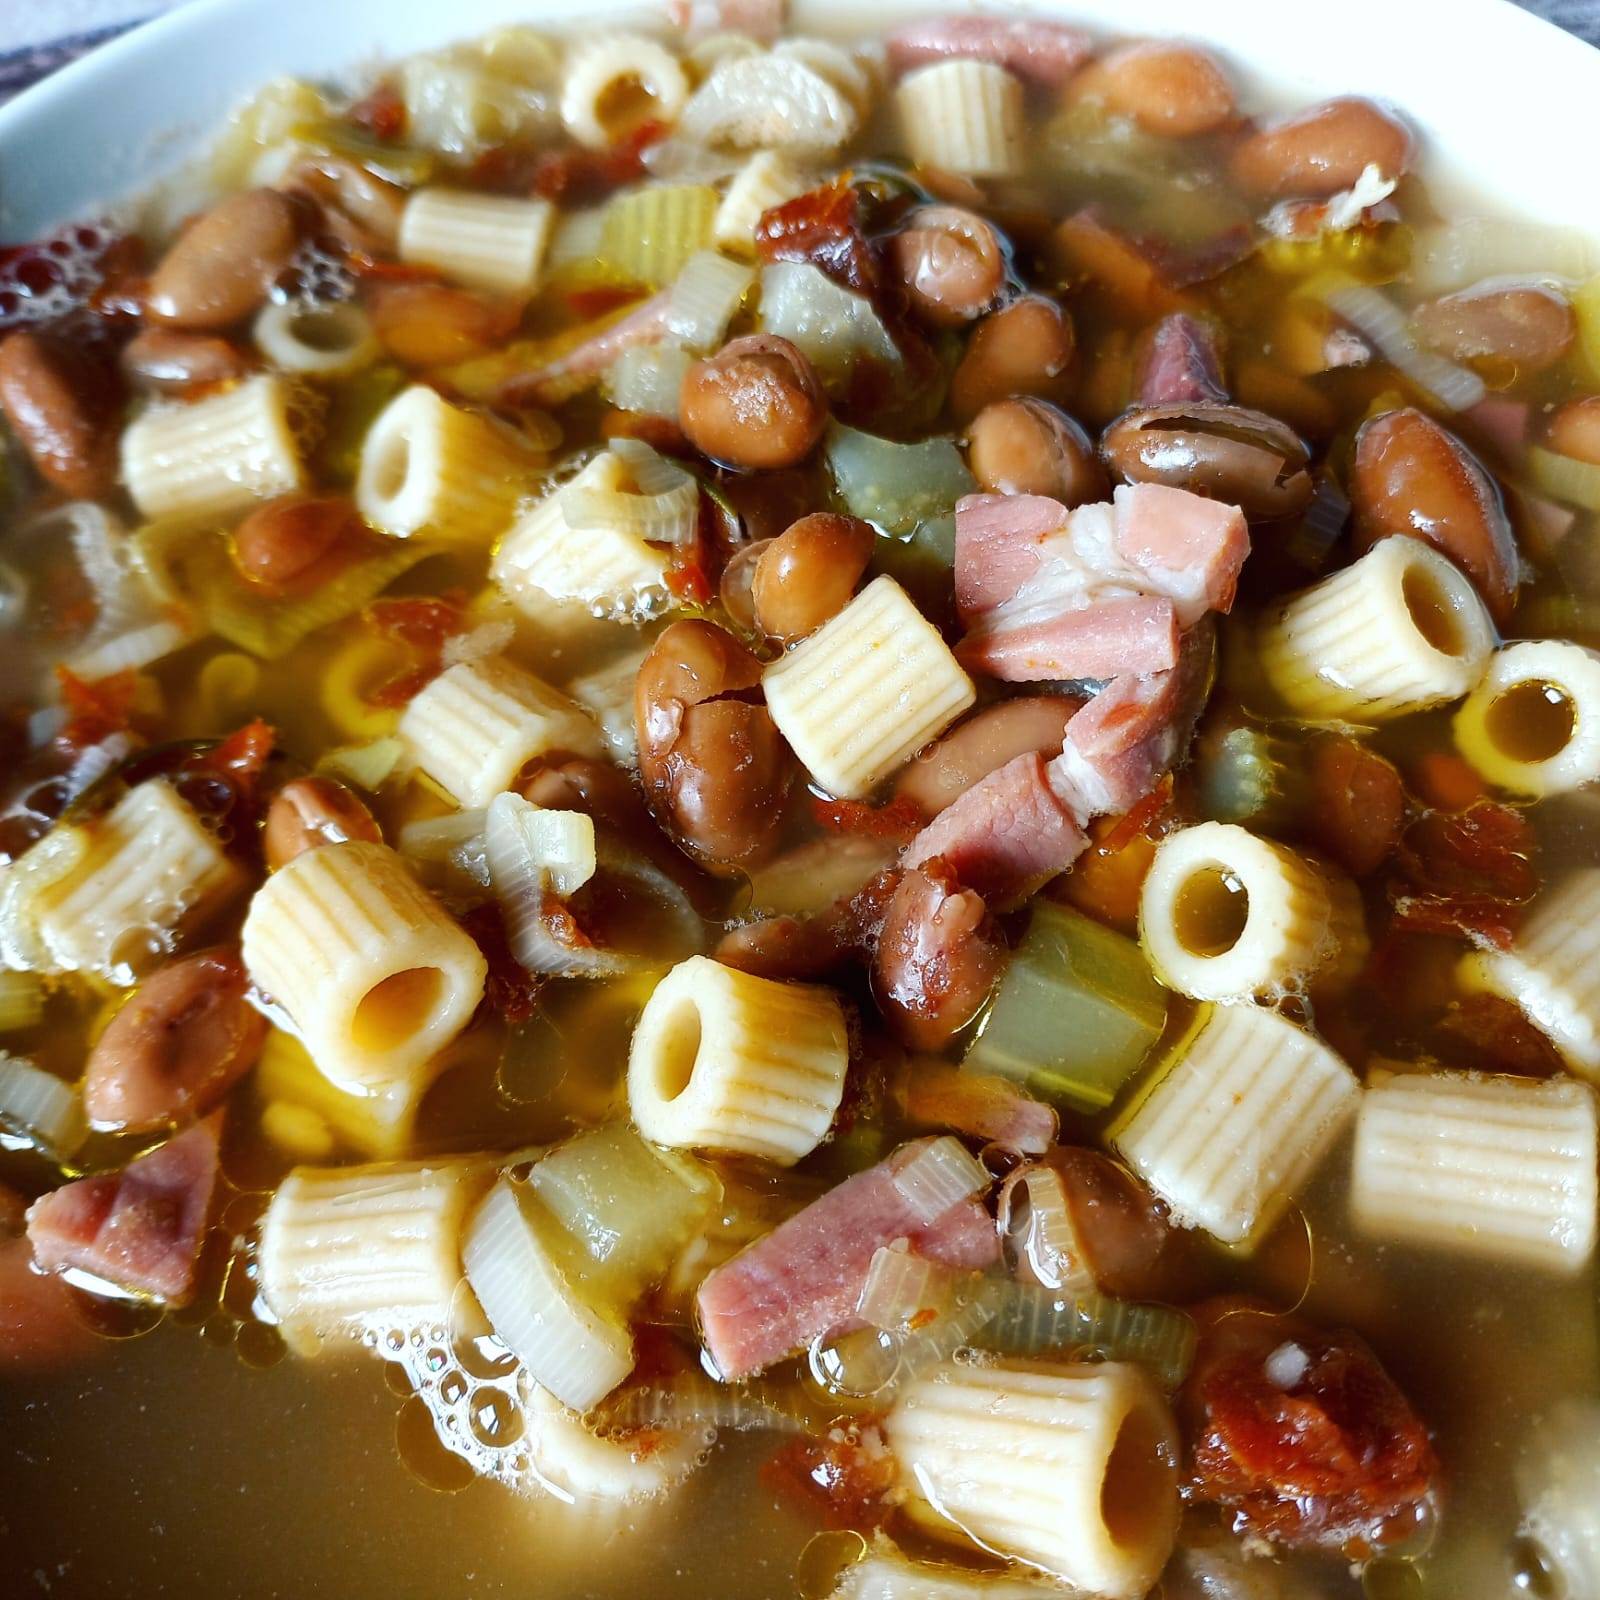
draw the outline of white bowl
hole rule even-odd
[[[1216,45],[1274,102],[1305,102],[1343,91],[1378,96],[1403,107],[1429,140],[1435,179],[1468,186],[1496,210],[1595,231],[1594,185],[1578,177],[1591,141],[1593,104],[1600,96],[1600,52],[1503,0],[1340,0],[1325,6],[1286,5],[1283,0],[1136,0],[1022,0],[1026,8],[1060,15],[1106,31],[1191,35]],[[253,0],[197,0],[77,62],[0,109],[0,240],[19,240],[148,183],[181,163],[233,105],[277,73],[322,77],[459,40],[511,21],[639,16],[634,0]],[[795,25],[860,31],[863,9],[858,0],[794,0]],[[958,0],[873,0],[872,24],[962,8]]]

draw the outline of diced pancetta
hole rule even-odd
[[[742,33],[759,40],[770,41],[781,31],[785,18],[787,0],[668,0],[667,9],[669,20],[677,27],[694,34],[708,34],[728,32]]]
[[[720,1374],[728,1380],[751,1375],[806,1347],[814,1339],[852,1319],[875,1250],[908,1238],[912,1248],[951,1265],[976,1269],[996,1261],[1000,1249],[993,1222],[979,1204],[968,1198],[936,1221],[924,1225],[893,1178],[917,1144],[844,1181],[713,1272],[701,1283],[697,1303],[705,1345]]]
[[[904,25],[887,37],[888,63],[896,75],[948,58],[980,59],[998,64],[1020,76],[1048,88],[1059,88],[1092,54],[1092,41],[1082,29],[1038,18],[1006,18],[978,15],[964,15],[927,19]]]
[[[1125,674],[1151,674],[1168,670],[1176,664],[1180,631],[1177,611],[1169,599],[1137,593],[1094,599],[1072,609],[1061,605],[1031,607],[1029,613],[1000,617],[965,637],[955,653],[964,667],[1004,681],[1105,680]]]
[[[930,820],[989,774],[1019,756],[1038,750],[1051,757],[1061,749],[1066,723],[1085,702],[1083,697],[1068,695],[1030,695],[1007,699],[974,713],[940,739],[920,752],[895,781],[895,798],[910,801]]]
[[[1017,1084],[999,1076],[970,1072],[940,1060],[912,1060],[902,1074],[896,1088],[896,1098],[903,1113],[913,1125],[953,1130],[1030,1156],[1044,1153],[1055,1142],[1060,1122],[1053,1107],[1026,1094]]]
[[[954,560],[955,593],[959,612],[969,621],[1014,597],[1038,573],[1043,557],[1043,540],[1067,527],[1068,510],[1058,502],[1043,496],[981,494],[965,496],[957,503]]]
[[[1185,312],[1174,312],[1162,318],[1141,337],[1135,368],[1135,392],[1138,405],[1158,405],[1205,402],[1222,403],[1229,398],[1222,380],[1220,358],[1211,327]]]
[[[50,1370],[83,1361],[105,1346],[73,1308],[73,1291],[62,1279],[36,1271],[31,1244],[23,1232],[26,1202],[12,1190],[0,1184],[0,1373]]]
[[[575,395],[609,369],[623,350],[658,343],[665,337],[672,296],[669,288],[646,300],[618,320],[537,369],[516,374],[501,385],[499,400],[508,405],[553,404]]]
[[[154,1296],[174,1306],[186,1303],[195,1292],[198,1257],[205,1236],[217,1175],[222,1112],[218,1112],[115,1172],[73,1181],[37,1200],[27,1213],[27,1231],[38,1265],[53,1273],[75,1268],[128,1291]]]
[[[1228,612],[1233,602],[1239,575],[1250,548],[1248,528],[1240,508],[1168,486],[1144,483],[1119,486],[1114,492],[1114,534],[1117,553],[1141,573],[1152,590],[1173,600],[1183,626],[1190,627],[1208,611]]]
[[[1504,461],[1520,464],[1525,456],[1530,427],[1531,408],[1528,402],[1499,394],[1487,396],[1462,414],[1461,421],[1469,425]]]

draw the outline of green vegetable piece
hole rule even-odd
[[[964,1067],[1009,1076],[1043,1098],[1091,1112],[1107,1106],[1143,1061],[1165,1028],[1167,995],[1154,978],[1136,943],[1077,912],[1050,902],[1038,902],[1024,938],[1012,958],[993,1003],[965,1057]]]
[[[671,282],[692,255],[710,244],[719,200],[716,190],[704,185],[676,185],[636,189],[619,194],[610,201],[603,216],[599,256],[601,264],[617,272],[623,279],[656,288]]]
[[[339,119],[320,119],[296,125],[290,132],[291,139],[351,161],[386,181],[407,187],[421,186],[429,182],[437,171],[438,161],[432,152],[383,141],[366,134],[347,121]]]
[[[839,493],[850,513],[874,523],[881,531],[900,539],[909,539],[922,523],[952,515],[958,500],[978,487],[951,438],[938,436],[912,444],[898,443],[836,424],[830,426],[824,451]]]
[[[1211,820],[1270,828],[1284,826],[1302,811],[1306,798],[1303,752],[1291,741],[1252,725],[1207,729],[1197,742],[1194,772],[1196,800],[1204,816]]]
[[[953,568],[955,540],[955,523],[952,514],[920,523],[908,540],[881,538],[876,543],[871,563],[873,574],[888,574],[905,589],[921,610],[936,621],[953,620],[954,610]]]

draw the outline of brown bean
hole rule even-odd
[[[1392,534],[1406,534],[1426,541],[1455,561],[1471,577],[1494,618],[1503,624],[1514,606],[1519,574],[1514,537],[1497,486],[1480,461],[1462,442],[1416,408],[1404,408],[1372,418],[1357,432],[1354,459],[1347,488],[1353,509],[1355,546],[1359,551]]]
[[[992,402],[975,417],[968,430],[968,464],[981,486],[992,493],[1041,495],[1058,500],[1069,507],[1105,499],[1109,494],[1109,484],[1089,436],[1075,420],[1047,401],[1029,397]]]
[[[1114,421],[1103,434],[1099,453],[1114,477],[1121,481],[1159,483],[1190,490],[1241,507],[1249,518],[1267,520],[1296,514],[1308,505],[1314,489],[1307,446],[1290,427],[1269,415],[1237,405],[1200,403],[1133,408]]]
[[[1373,165],[1387,178],[1398,178],[1408,170],[1414,155],[1414,141],[1408,125],[1373,101],[1358,97],[1335,98],[1261,127],[1237,146],[1230,165],[1233,179],[1241,187],[1262,198],[1326,198],[1352,186],[1367,166]]]
[[[1567,401],[1552,414],[1546,427],[1546,441],[1550,449],[1578,460],[1600,465],[1600,395],[1590,395]]]
[[[694,856],[715,867],[749,864],[764,858],[774,848],[795,775],[794,758],[758,697],[762,663],[732,635],[710,623],[694,620],[674,623],[661,633],[641,666],[635,688],[635,716],[641,776],[653,808],[666,827]]]
[[[341,497],[311,497],[294,495],[273,500],[252,511],[233,533],[232,547],[235,564],[246,578],[274,596],[307,591],[347,563],[351,554],[364,542],[366,526],[352,502]]]
[[[873,991],[889,1027],[903,1043],[916,1050],[938,1050],[975,1017],[997,981],[1008,955],[1007,944],[979,895],[959,887],[938,861],[905,872],[889,904],[872,962]]]
[[[1066,1145],[1052,1152],[1046,1162],[1057,1172],[1077,1238],[1082,1242],[1096,1287],[1104,1293],[1138,1299],[1188,1299],[1195,1290],[1198,1262],[1188,1236],[1174,1226],[1165,1206],[1133,1176],[1103,1153],[1087,1148]]]
[[[194,387],[221,383],[240,378],[252,368],[249,356],[222,337],[153,326],[140,333],[124,347],[119,361],[124,375],[139,388],[160,393],[181,393]]]
[[[321,207],[328,228],[347,243],[392,248],[397,238],[406,197],[403,191],[354,162],[325,154],[297,166],[286,178],[282,187],[309,195]],[[346,221],[355,225],[356,234],[343,225]]]
[[[1494,356],[1529,371],[1540,371],[1563,359],[1576,337],[1576,318],[1569,300],[1556,289],[1537,284],[1479,286],[1427,302],[1412,312],[1412,324],[1424,344],[1455,360]]]
[[[844,608],[871,559],[877,538],[871,526],[859,518],[820,511],[801,518],[769,544],[758,560],[752,582],[752,597],[756,622],[768,637],[788,644],[806,637]]]
[[[241,321],[261,304],[274,278],[286,267],[297,245],[301,213],[291,198],[271,189],[253,189],[227,197],[199,217],[173,243],[151,277],[146,301],[149,315],[163,323],[194,330],[220,330]]]
[[[308,850],[328,844],[356,841],[382,843],[382,834],[370,811],[352,790],[335,780],[313,776],[291,780],[280,789],[270,804],[263,827],[263,849],[268,866],[274,871]]]
[[[114,1016],[88,1055],[82,1098],[92,1126],[101,1129],[138,1133],[197,1116],[215,1104],[254,1063],[266,1034],[266,1020],[247,1000],[249,979],[235,950],[217,949],[172,962],[152,975]]]
[[[757,631],[753,590],[755,574],[762,556],[774,541],[770,538],[759,538],[742,544],[724,566],[719,585],[719,598],[724,609],[739,627],[750,632]]]
[[[426,367],[451,364],[490,353],[516,330],[523,310],[517,303],[462,289],[429,282],[395,282],[376,285],[369,291],[368,306],[374,332],[389,354],[407,366]]]
[[[999,234],[982,216],[955,206],[925,206],[912,213],[901,231],[889,240],[890,260],[914,310],[935,326],[958,326],[990,308],[1004,283],[1007,258]]]
[[[1075,330],[1069,314],[1055,302],[1039,295],[1026,295],[976,322],[962,357],[951,379],[949,406],[958,421],[967,422],[992,401],[1020,395],[1032,395],[1055,400],[1064,399],[1071,382],[1076,354]]]
[[[0,410],[41,476],[56,489],[73,498],[94,499],[108,494],[115,481],[117,440],[113,419],[120,398],[113,374],[106,373],[81,349],[55,336],[20,329],[0,340]]]
[[[1237,112],[1233,87],[1223,66],[1208,50],[1170,41],[1140,41],[1117,47],[1085,67],[1071,80],[1066,97],[1074,103],[1098,103],[1115,116],[1129,118],[1147,133],[1182,138],[1215,132],[1232,120]]]
[[[896,797],[910,801],[930,816],[936,815],[984,776],[1017,757],[1037,750],[1055,755],[1061,751],[1066,723],[1085,702],[1073,696],[1024,696],[1004,701],[974,714],[941,739],[922,750],[902,772],[895,785]]]
[[[680,424],[689,441],[710,459],[744,470],[767,470],[792,466],[804,459],[818,443],[827,421],[827,405],[816,375],[808,359],[790,341],[771,335],[751,335],[731,341],[714,356],[696,363],[686,374],[680,392]]]

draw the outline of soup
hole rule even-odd
[[[786,35],[767,7],[722,3],[635,33],[508,31],[390,69],[356,93],[279,81],[238,112],[184,189],[0,254],[6,789],[0,821],[0,1349],[9,1593],[416,1593],[854,1597],[1570,1597],[1600,1594],[1595,1297],[1600,612],[1600,281],[1583,240],[1435,211],[1403,116],[1358,98],[1257,119],[1218,58],[1191,44],[1095,41],[1065,23],[962,15],[855,41]]]

